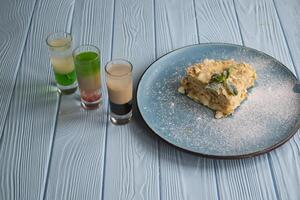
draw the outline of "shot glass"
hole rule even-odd
[[[77,82],[73,59],[72,54],[72,37],[69,33],[61,32],[56,32],[58,33],[53,33],[49,35],[46,39],[46,43],[49,51],[51,64],[54,72],[55,77],[58,90],[61,94],[71,94],[75,92],[77,88]]]
[[[106,80],[108,91],[109,100],[110,108],[110,119],[112,123],[117,124],[125,124],[129,122],[132,116],[132,101],[133,95],[132,70],[133,68],[131,63],[123,59],[116,59],[107,63],[105,67],[106,76]]]
[[[81,98],[81,104],[83,108],[88,109],[94,109],[98,108],[102,98],[101,92],[100,59],[100,50],[96,46],[90,45],[82,45],[73,50],[73,55],[76,72],[79,85],[80,94]]]

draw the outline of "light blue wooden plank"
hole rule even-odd
[[[199,1],[195,0],[198,27],[199,37],[201,43],[210,42],[225,42],[237,44],[241,44],[242,41],[240,36],[239,27],[235,16],[235,12],[233,4],[231,0],[216,0],[208,1],[210,0]]]
[[[298,55],[300,54],[300,45],[299,47],[300,40],[299,35],[300,29],[299,31],[300,23],[300,15],[299,11],[300,5],[300,1],[296,0],[292,0],[284,1],[274,0],[275,10],[279,16],[279,22],[283,29],[283,32],[289,48],[289,52],[291,53],[292,58],[295,69],[299,79],[300,73],[300,59]]]
[[[198,156],[183,152],[166,143],[161,140],[159,144],[160,163],[161,173],[161,182],[160,186],[161,190],[161,199],[181,199],[217,199],[218,195],[217,191],[214,165],[212,160],[204,159]],[[193,0],[184,1],[178,0],[165,1],[155,1],[156,40],[157,46],[157,56],[159,57],[170,51],[180,47],[193,44],[198,43],[198,39],[195,14],[194,5]]]
[[[221,199],[250,199],[248,200],[257,199],[277,199],[271,172],[270,169],[269,164],[267,160],[267,155],[263,156],[260,156],[256,158],[246,159],[242,160],[226,161],[216,161],[217,171],[217,181],[219,186],[220,196]]]
[[[0,57],[0,88],[1,92],[0,99],[0,109],[1,113],[0,120],[0,146],[1,144],[1,138],[3,133],[4,125],[7,115],[9,108],[10,103],[16,80],[17,75],[21,60],[30,24],[33,13],[33,11],[36,0],[30,0],[22,2],[15,0],[7,1],[1,0],[0,3]]]
[[[2,142],[0,148],[0,176],[1,186],[0,199],[26,199],[30,200],[35,199],[42,199],[43,196],[54,131],[58,106],[58,96],[56,90],[53,86],[54,80],[51,69],[45,40],[46,35],[50,32],[58,30],[64,30],[67,24],[72,1],[45,0],[37,2],[21,62],[16,84],[12,99],[11,106],[4,129]]]
[[[134,108],[133,119],[129,124],[122,126],[114,126],[109,122],[107,136],[107,144],[105,172],[104,193],[103,199],[159,199],[159,177],[157,140],[153,134],[147,130],[137,113],[135,106]],[[134,84],[136,84],[138,79],[147,66],[155,59],[154,32],[154,13],[152,1],[129,0],[115,0],[114,19],[113,56],[113,58],[121,57],[127,59],[133,63]]]
[[[167,53],[172,50],[188,45],[198,43],[198,38],[196,24],[194,5],[193,0],[184,1],[176,0],[166,0],[158,1],[160,0],[155,0],[155,12],[156,44],[157,58]]]
[[[298,27],[300,16],[296,10],[299,6],[299,2],[295,1],[282,2],[276,1],[278,11],[280,18],[279,18],[275,7],[273,1],[267,1],[263,2],[258,2],[250,7],[253,11],[259,7],[261,11],[255,14],[251,11],[247,17],[257,17],[259,20],[251,26],[252,31],[264,36],[261,39],[265,41],[264,45],[258,45],[263,41],[258,41],[253,44],[262,50],[270,53],[285,64],[295,73],[294,67],[297,67],[298,63],[297,61],[298,57],[296,55],[299,50],[297,46],[299,27]],[[300,164],[299,153],[300,155],[299,146],[300,148],[299,131],[298,134],[286,144],[273,152],[270,155],[271,164],[275,182],[278,192],[279,199],[299,199],[299,193],[298,189],[300,184],[300,177],[299,168]],[[245,8],[250,6],[242,1],[242,6]],[[291,51],[294,61],[293,63],[289,54]],[[282,27],[285,28],[283,33]],[[266,19],[268,19],[268,23],[266,23]],[[245,29],[250,27],[249,25]],[[248,42],[252,44],[252,41]],[[286,42],[287,39],[288,45]]]
[[[76,200],[87,199],[91,200],[96,199],[101,199],[103,188],[105,150],[106,146],[107,105],[106,94],[106,89],[104,94],[105,100],[101,108],[93,111],[85,111],[80,106],[79,100],[80,98],[78,94],[70,96],[63,96],[61,100],[61,104],[58,118],[57,129],[53,146],[53,150],[49,174],[47,191],[45,199],[69,199]],[[102,65],[110,59],[111,53],[112,26],[113,16],[113,1],[109,0],[98,1],[92,0],[77,0],[75,4],[72,26],[71,28],[74,39],[76,45],[81,44],[92,44],[97,46],[101,49]],[[103,72],[101,77],[104,78]]]
[[[226,161],[224,160],[214,161],[217,182],[220,199],[276,199],[276,192],[273,185],[273,181],[267,156],[264,155],[259,157],[249,159],[233,161]],[[240,34],[240,25],[238,22],[235,10],[235,7],[232,0],[213,0],[209,1],[195,1],[196,5],[197,21],[199,30],[200,42],[226,42],[239,44],[243,44],[243,40]]]
[[[90,111],[88,112],[80,108],[79,99],[80,98],[75,95],[63,97],[60,107],[60,113],[58,117],[57,129],[54,140],[53,149],[48,178],[45,199],[68,199],[72,200],[81,199],[88,199],[92,200],[97,199],[101,199],[103,184],[102,186],[105,147],[106,123],[106,113],[103,107],[96,111]]]

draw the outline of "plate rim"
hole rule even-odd
[[[251,153],[235,155],[215,155],[202,153],[195,151],[191,149],[188,149],[170,141],[166,138],[154,131],[145,119],[140,109],[138,97],[140,86],[141,81],[145,74],[151,67],[153,65],[162,58],[176,51],[186,48],[196,46],[207,46],[220,45],[237,47],[251,50],[272,58],[274,61],[284,67],[287,72],[291,74],[296,81],[297,83],[298,78],[294,75],[292,71],[282,63],[272,56],[266,53],[256,49],[249,47],[241,45],[229,43],[223,43],[214,42],[210,43],[201,43],[189,45],[184,46],[173,50],[168,52],[165,54],[159,57],[148,66],[144,71],[140,77],[138,81],[136,92],[135,97],[136,95],[137,109],[147,127],[154,133],[162,139],[176,148],[193,154],[199,155],[203,157],[215,159],[219,159],[230,160],[238,159],[249,158],[267,153],[281,146],[291,139],[297,132],[300,128],[300,119],[296,122],[295,127],[293,127],[291,131],[288,133],[288,137],[287,137],[280,141],[268,147],[258,151],[251,152]]]

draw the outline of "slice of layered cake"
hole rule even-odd
[[[201,63],[197,63],[190,66],[186,69],[186,76],[181,81],[178,90],[180,93],[185,94],[193,100],[206,106],[216,111],[215,118],[221,118],[233,113],[235,109],[239,106],[241,102],[247,98],[247,89],[253,86],[256,79],[256,72],[250,64],[237,62],[233,60],[212,60],[206,59]]]

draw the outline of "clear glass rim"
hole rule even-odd
[[[105,72],[109,75],[113,77],[123,77],[129,75],[131,73],[132,73],[133,68],[132,63],[125,59],[119,58],[115,59],[114,59],[108,62],[107,63],[105,66]],[[119,75],[111,74],[108,70],[108,66],[114,62],[116,62],[117,61],[121,61],[126,63],[129,64],[130,68],[130,71],[126,73]]]
[[[97,56],[94,58],[90,60],[84,61],[80,61],[80,63],[89,63],[94,61],[101,58],[100,57],[101,52],[99,48],[97,46],[89,44],[84,44],[77,46],[72,52],[72,54],[74,62],[75,62],[75,58],[79,53],[76,55],[76,51],[81,48],[84,47],[91,47],[96,49],[96,52],[94,51],[88,50],[83,52],[94,52],[97,53]]]
[[[66,47],[66,46],[70,45],[70,44],[73,40],[73,39],[70,33],[62,31],[60,32],[54,32],[47,35],[46,39],[46,43],[49,47],[56,48]],[[70,40],[65,44],[63,45],[51,45],[49,41],[51,36],[55,35],[59,35],[57,34],[66,34],[66,37],[64,37]]]

